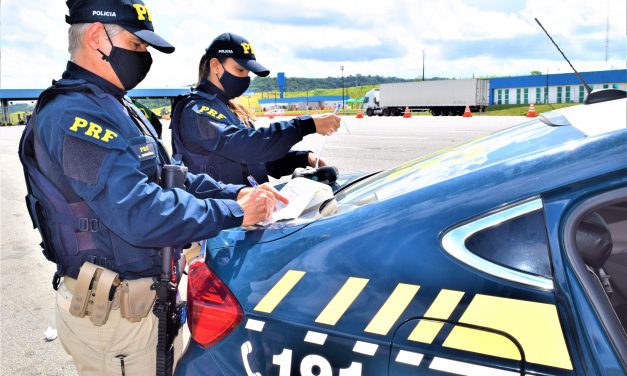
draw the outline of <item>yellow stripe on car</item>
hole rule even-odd
[[[420,286],[416,285],[399,283],[395,289],[365,329],[366,332],[383,335],[386,335],[396,322],[419,290]]]
[[[555,305],[514,299],[477,294],[473,299],[462,316],[460,322],[482,326],[499,330],[510,334],[522,345],[527,362],[572,370],[572,365],[561,328]],[[455,326],[444,342],[443,346],[456,349],[516,360],[520,359],[519,351],[511,341],[503,336],[488,332],[459,326]]]
[[[330,325],[335,325],[342,316],[358,296],[369,281],[368,279],[354,277],[350,277],[323,310],[316,319],[315,322]]]
[[[427,311],[424,316],[427,318],[448,319],[464,295],[464,292],[452,290],[442,289]],[[409,337],[409,340],[431,344],[445,323],[423,319],[417,325],[411,333]]]
[[[497,330],[508,334],[516,339],[523,348],[527,362],[569,370],[573,369],[555,305],[544,303],[480,294],[476,294],[472,299],[460,318],[453,317],[454,321]],[[465,327],[454,324],[441,346],[486,355],[516,360],[520,360],[520,354],[515,344],[505,336],[484,330]],[[422,316],[408,336],[409,341],[432,344],[446,324],[428,319],[449,320],[466,293],[462,291],[442,289],[431,303],[426,312],[408,312],[413,317]],[[385,336],[393,329],[420,289],[419,285],[399,283],[395,288],[364,329],[365,332]],[[317,316],[315,323],[333,326],[340,321],[370,282],[368,278],[349,277]],[[254,308],[255,311],[270,313],[280,304],[305,275],[305,271],[289,270],[267,293]]]
[[[260,301],[255,307],[254,310],[260,312],[271,313],[275,308],[295,286],[305,274],[305,271],[289,270]]]

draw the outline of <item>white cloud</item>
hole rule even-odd
[[[373,74],[411,78],[422,75],[422,49],[426,50],[426,76],[459,77],[525,74],[532,70],[568,71],[568,67],[533,20],[537,16],[580,70],[600,70],[606,67],[604,58],[605,28],[609,5],[610,56],[607,67],[624,68],[626,57],[626,12],[624,0],[597,1],[581,0],[521,0],[504,2],[497,0],[392,0],[372,4],[358,0],[296,2],[288,0],[244,0],[237,2],[209,0],[188,0],[181,2],[166,0],[145,0],[151,11],[157,32],[177,47],[175,54],[153,53],[154,62],[152,70],[140,87],[182,86],[196,81],[198,59],[213,38],[224,31],[234,32],[248,38],[255,48],[259,61],[274,73],[282,71],[288,76],[326,77],[340,75],[340,64],[345,67],[344,74]],[[0,26],[2,55],[0,84],[3,88],[42,87],[61,74],[67,58],[67,25],[64,21],[65,1],[35,0],[4,0],[0,3],[2,16]],[[354,58],[354,53],[369,58],[363,62]],[[332,59],[335,51],[346,60]],[[522,47],[534,49],[528,53]]]

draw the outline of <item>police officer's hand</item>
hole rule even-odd
[[[340,126],[341,119],[338,115],[332,114],[323,114],[325,115],[314,116],[313,118],[315,125],[317,133],[323,135],[330,135],[338,130]]]
[[[270,217],[275,208],[275,204],[277,199],[287,204],[288,203],[288,199],[282,195],[268,183],[263,183],[258,189],[248,188],[241,189],[238,195],[237,200],[244,212],[244,216],[242,226],[247,226],[255,224]]]
[[[308,165],[312,167],[316,167],[316,163],[318,156],[314,153],[310,152],[308,155]],[[318,163],[318,167],[327,166],[326,162],[323,161],[325,160],[320,159]]]

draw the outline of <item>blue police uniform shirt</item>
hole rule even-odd
[[[220,90],[205,78],[191,95],[177,103],[172,113],[172,136],[174,153],[181,154],[186,165],[195,173],[204,172],[223,182],[238,184],[246,184],[246,177],[251,174],[259,183],[268,182],[268,175],[278,178],[285,175],[291,175],[295,168],[308,166],[308,151],[290,151],[292,146],[302,140],[304,136],[316,132],[314,120],[309,115],[297,117],[289,121],[274,122],[268,127],[255,128],[252,123],[247,126],[229,107],[228,100]]]
[[[121,258],[141,258],[164,246],[181,246],[190,242],[213,237],[222,229],[240,226],[243,219],[243,211],[235,199],[242,186],[221,184],[205,174],[188,174],[185,190],[176,188],[164,190],[156,183],[159,166],[169,162],[163,148],[155,138],[145,135],[132,119],[122,102],[125,92],[102,78],[69,61],[61,81],[85,82],[95,89],[96,93],[73,91],[57,95],[39,110],[35,137],[47,154],[36,159],[49,158],[52,166],[62,172],[68,185],[95,212],[104,228],[94,234],[96,245]],[[121,276],[127,278],[140,277],[151,271],[133,270],[133,260],[126,260],[131,266]]]

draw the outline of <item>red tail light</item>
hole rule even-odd
[[[203,347],[208,347],[219,341],[231,332],[241,322],[243,314],[240,305],[228,288],[208,267],[203,258],[198,258],[189,265],[188,274],[188,290],[187,295],[188,325],[193,339]]]

